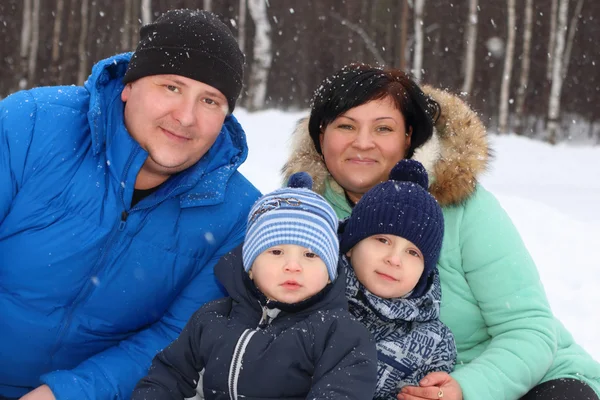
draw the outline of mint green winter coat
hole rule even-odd
[[[442,110],[433,138],[415,152],[414,158],[422,162],[430,174],[430,191],[442,206],[445,220],[445,232],[440,259],[438,264],[442,286],[441,320],[454,332],[459,357],[452,376],[461,384],[464,400],[516,400],[540,383],[559,378],[571,378],[583,380],[600,396],[600,365],[575,342],[571,335],[553,315],[536,267],[513,224],[494,196],[477,183],[477,177],[487,169],[489,150],[484,127],[473,111],[456,96],[425,86],[424,91],[440,103]],[[341,219],[348,216],[351,210],[342,189],[332,178],[314,147],[308,133],[307,120],[300,122],[294,135],[291,155],[283,170],[286,177],[297,171],[307,171],[313,176],[314,186],[332,205]]]

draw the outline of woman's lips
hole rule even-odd
[[[375,164],[378,161],[368,158],[357,157],[353,158],[348,158],[347,161],[354,164],[365,165]]]

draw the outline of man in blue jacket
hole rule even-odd
[[[231,114],[242,86],[243,56],[229,29],[212,14],[201,11],[177,10],[168,12],[140,31],[141,40],[134,54],[118,55],[97,63],[84,87],[48,87],[19,92],[0,102],[0,322],[0,398],[47,399],[128,399],[136,382],[145,375],[154,355],[176,338],[191,315],[207,301],[224,296],[213,275],[213,264],[242,241],[247,214],[260,193],[236,170],[248,155],[244,131]]]

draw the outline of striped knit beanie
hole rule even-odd
[[[275,246],[285,244],[292,244],[308,248],[322,259],[327,268],[330,280],[334,281],[337,275],[337,267],[339,255],[339,244],[337,234],[338,220],[334,211],[324,198],[311,190],[312,186],[312,178],[305,172],[299,172],[290,177],[287,187],[276,190],[260,198],[253,206],[249,214],[245,239],[243,247],[243,263],[246,271],[250,270],[255,259],[264,251]]]
[[[390,174],[390,180],[379,184],[368,191],[357,203],[341,230],[340,249],[342,253],[346,253],[359,242],[364,239],[377,234],[391,234],[407,239],[416,245],[422,253],[424,258],[424,271],[420,279],[409,297],[412,298],[419,297],[427,291],[429,280],[435,270],[441,249],[444,230],[444,221],[441,208],[435,199],[428,191],[428,178],[426,170],[420,162],[410,159],[403,159],[392,170]]]

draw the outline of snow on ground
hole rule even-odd
[[[600,205],[600,147],[581,147],[566,145],[552,146],[513,135],[503,136],[492,135],[490,139],[495,155],[490,170],[480,181],[495,194],[516,225],[537,265],[554,313],[571,332],[575,338],[596,360],[600,360],[600,343],[597,339],[600,329],[600,239],[600,213],[596,205]],[[274,190],[281,185],[280,170],[288,156],[291,134],[298,120],[308,112],[286,112],[271,110],[251,114],[242,109],[235,112],[246,131],[250,151],[247,161],[240,167],[241,172],[263,192]]]

